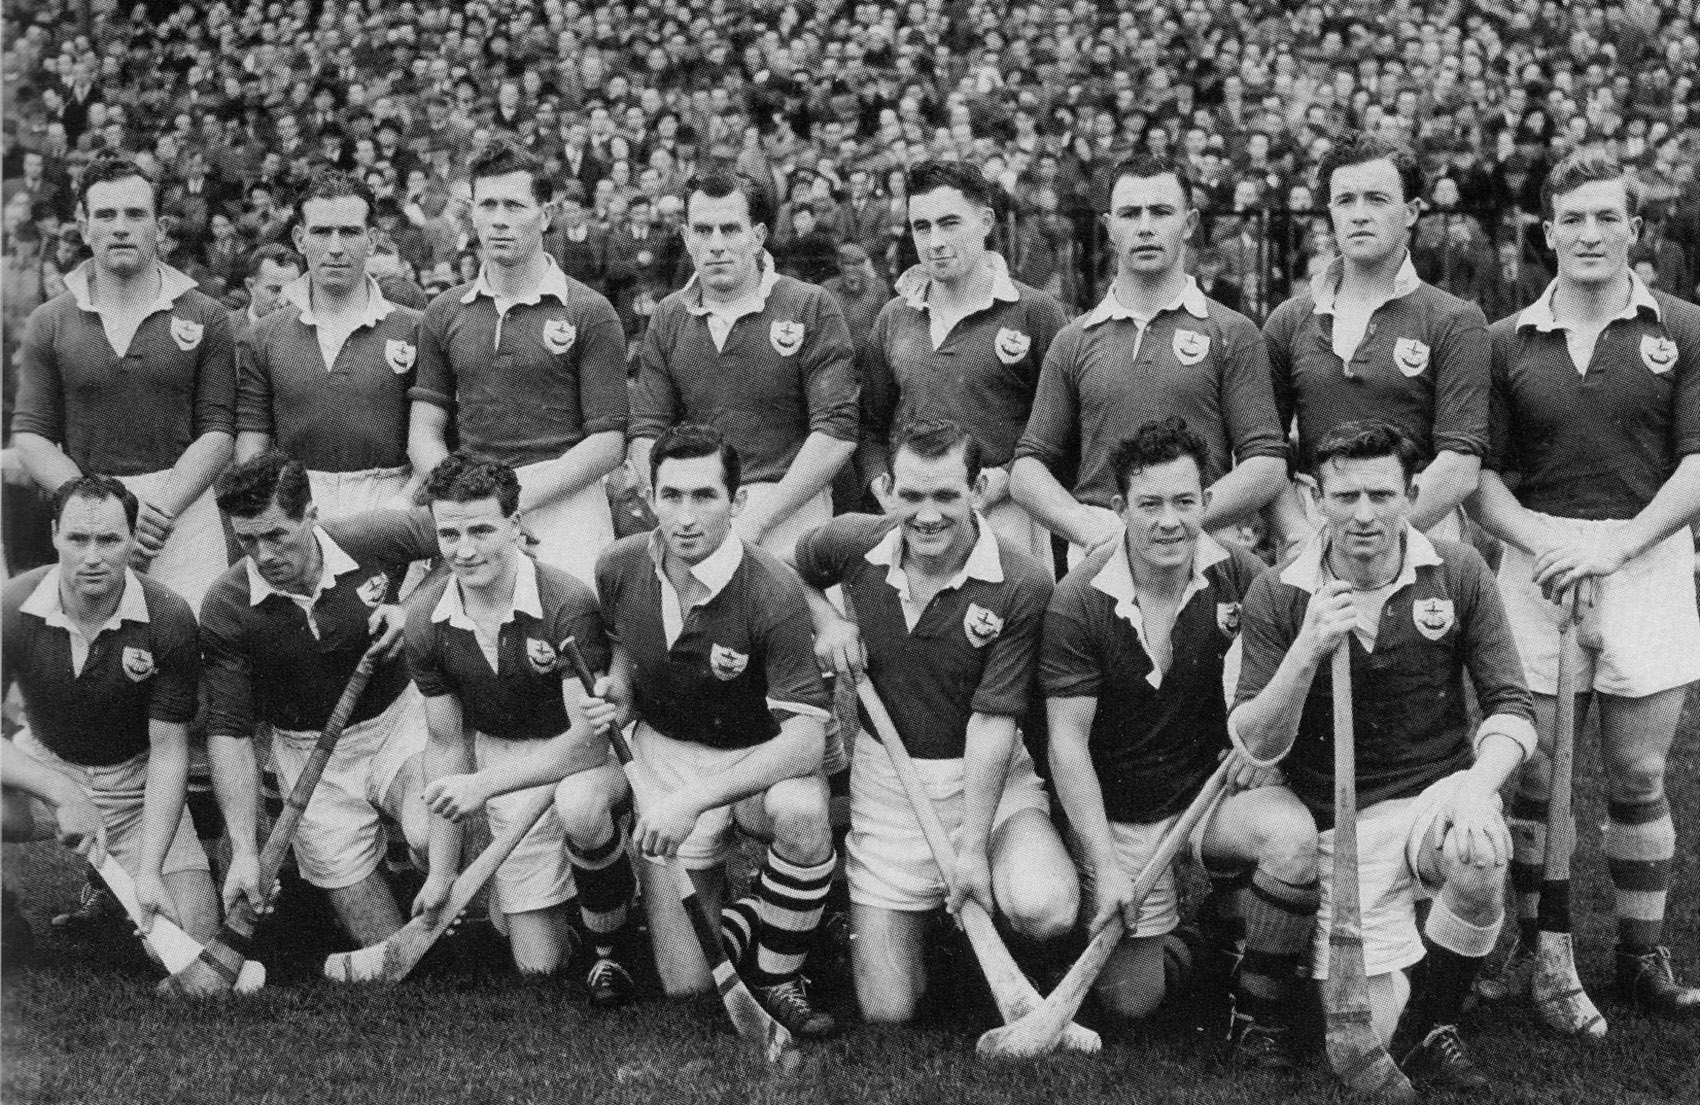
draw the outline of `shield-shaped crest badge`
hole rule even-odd
[[[136,647],[125,647],[122,656],[122,663],[125,674],[134,682],[140,682],[151,676],[156,671],[153,657],[148,650]]]
[[[1236,602],[1217,603],[1217,623],[1221,632],[1229,636],[1237,634],[1240,626],[1241,604]]]
[[[1177,329],[1173,337],[1172,348],[1177,360],[1184,366],[1192,366],[1198,364],[1209,352],[1211,341],[1210,336],[1187,329]]]
[[[392,339],[386,340],[384,352],[386,362],[395,374],[404,374],[414,366],[416,355],[416,346],[401,340]]]
[[[557,662],[557,652],[547,640],[528,638],[526,644],[527,661],[537,674],[547,674],[555,669]]]
[[[1031,335],[1009,328],[1000,328],[995,338],[995,347],[997,355],[1003,364],[1012,366],[1020,362],[1029,352],[1031,345]]]
[[[1404,376],[1413,378],[1422,374],[1429,364],[1430,350],[1427,345],[1416,339],[1402,338],[1396,340],[1394,354],[1396,365]]]
[[[749,656],[722,645],[716,644],[711,646],[710,662],[711,670],[717,679],[728,681],[734,679],[744,672],[748,664]]]
[[[549,352],[557,355],[567,353],[572,347],[576,339],[576,327],[566,319],[551,319],[544,322],[542,333],[544,343]]]
[[[193,320],[172,316],[170,324],[170,334],[181,351],[192,351],[198,347],[204,337],[204,325]]]
[[[1431,598],[1414,600],[1412,614],[1414,623],[1418,631],[1428,640],[1437,641],[1453,626],[1455,620],[1454,603],[1448,599]]]
[[[1645,334],[1641,339],[1640,352],[1644,363],[1649,370],[1655,374],[1663,375],[1670,372],[1675,366],[1678,358],[1678,348],[1673,340]]]
[[[783,358],[795,355],[800,349],[804,338],[805,329],[802,323],[794,321],[775,321],[770,327],[770,340],[773,347]]]
[[[964,618],[964,629],[971,646],[975,648],[982,648],[999,637],[1004,625],[1004,620],[994,612],[975,603],[970,603]]]
[[[361,584],[356,592],[363,603],[369,607],[374,608],[381,604],[388,591],[388,579],[383,574],[378,574],[371,577]]]

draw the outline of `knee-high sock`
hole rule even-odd
[[[1259,868],[1253,875],[1244,910],[1246,949],[1235,993],[1236,1011],[1264,1024],[1278,1018],[1298,969],[1300,960],[1310,945],[1320,898],[1320,883],[1314,879],[1302,884],[1289,883]]]
[[[1443,892],[1434,903],[1424,927],[1427,949],[1422,972],[1418,1027],[1424,1032],[1439,1025],[1456,1025],[1461,1017],[1464,1004],[1482,964],[1497,942],[1502,926],[1503,914],[1486,925],[1476,925],[1457,916],[1450,907]]]
[[[568,843],[567,850],[578,889],[580,907],[583,921],[595,944],[598,957],[606,958],[612,955],[614,939],[626,923],[636,884],[628,852],[627,818],[615,817],[612,833],[606,841],[581,852]]]
[[[1230,869],[1213,868],[1206,864],[1206,872],[1209,882],[1209,892],[1197,911],[1196,924],[1209,941],[1222,946],[1239,946],[1247,939],[1247,924],[1243,893],[1252,885],[1255,872],[1254,867],[1238,867]]]
[[[1660,944],[1675,845],[1675,831],[1667,799],[1659,798],[1648,802],[1609,803],[1604,847],[1614,891],[1620,949],[1642,955]]]
[[[1519,939],[1525,948],[1533,949],[1537,941],[1540,894],[1544,873],[1547,810],[1544,803],[1519,794],[1514,798],[1507,821],[1513,845],[1513,854],[1510,866],[1510,883],[1515,896]]]
[[[807,865],[791,863],[770,846],[752,892],[754,917],[753,941],[746,940],[743,959],[750,984],[767,987],[799,976],[814,932],[820,923],[837,858],[835,851],[819,864]]]

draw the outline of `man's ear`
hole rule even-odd
[[[888,471],[880,473],[872,482],[871,487],[874,495],[884,509],[889,510],[889,503],[892,497],[893,489],[892,474]]]
[[[747,487],[740,486],[734,494],[732,498],[732,514],[735,516],[741,513],[744,509],[747,503]]]

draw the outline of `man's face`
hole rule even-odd
[[[92,252],[97,269],[123,279],[141,273],[154,259],[159,237],[152,186],[139,175],[93,184],[86,196],[82,224],[83,235]]]
[[[704,286],[723,296],[734,296],[754,287],[759,278],[759,263],[766,236],[766,227],[752,225],[747,198],[738,192],[722,197],[711,197],[699,191],[687,197],[685,244]]]
[[[986,252],[986,239],[992,227],[993,216],[990,208],[978,205],[956,188],[940,187],[920,195],[910,197],[908,202],[909,224],[916,250],[930,277],[947,284],[964,279],[980,265]]]
[[[531,174],[518,171],[496,176],[473,180],[473,200],[472,221],[486,262],[506,266],[514,266],[529,263],[541,253],[543,236],[548,227],[552,204],[540,204],[533,195]]]
[[[1343,256],[1361,264],[1376,264],[1398,254],[1405,249],[1410,229],[1416,223],[1420,203],[1414,198],[1405,196],[1399,172],[1391,160],[1379,159],[1334,170],[1329,185],[1329,211],[1338,249]]]
[[[462,587],[477,590],[487,589],[497,583],[522,554],[520,547],[521,533],[518,515],[504,516],[496,498],[491,497],[467,502],[435,501],[430,506],[438,541],[439,551]]]
[[[1553,198],[1553,218],[1543,223],[1546,243],[1556,253],[1560,278],[1571,284],[1595,287],[1622,280],[1628,265],[1629,249],[1639,235],[1642,219],[1630,216],[1626,182],[1619,180],[1591,181]]]
[[[275,309],[281,302],[283,287],[301,274],[296,266],[268,259],[262,261],[258,275],[247,278],[245,282],[250,294],[252,313],[257,319]]]
[[[1369,561],[1397,552],[1403,527],[1415,499],[1415,487],[1407,481],[1397,456],[1360,459],[1333,458],[1318,471],[1319,486],[1315,495],[1326,526],[1331,547],[1353,560]]]
[[[1130,474],[1126,496],[1116,496],[1112,504],[1127,526],[1127,545],[1131,562],[1164,572],[1184,567],[1191,562],[1202,527],[1202,518],[1209,501],[1198,465],[1191,456],[1183,456],[1168,462],[1149,466]]]
[[[367,222],[370,215],[366,201],[358,196],[310,199],[303,205],[301,219],[294,231],[294,243],[306,262],[314,290],[334,295],[345,295],[364,278],[366,261],[372,249],[372,238]]]
[[[1196,211],[1190,210],[1179,181],[1172,173],[1153,177],[1122,177],[1114,184],[1107,218],[1109,235],[1115,255],[1126,271],[1145,279],[1155,279],[1184,265],[1186,244],[1198,220]]]
[[[122,502],[117,497],[93,498],[76,495],[67,501],[60,517],[51,529],[63,585],[85,602],[97,603],[114,598],[124,586],[125,569],[134,546],[134,536],[127,522]]]
[[[892,457],[888,511],[899,519],[907,551],[919,557],[953,564],[968,557],[976,537],[972,517],[982,498],[986,482],[983,471],[971,485],[968,476],[963,447],[936,458],[921,457],[909,449],[900,448]]]
[[[721,459],[717,454],[702,457],[664,459],[656,469],[650,502],[667,552],[689,565],[697,564],[717,550],[730,534],[733,518],[742,510],[745,496],[742,488],[735,496],[728,493]]]
[[[317,545],[314,529],[317,517],[315,508],[309,505],[300,519],[291,519],[274,501],[259,515],[248,518],[231,516],[229,520],[240,551],[251,559],[262,577],[275,589],[297,594],[311,594],[318,580],[311,576]]]

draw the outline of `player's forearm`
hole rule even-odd
[[[0,740],[0,782],[6,789],[19,791],[37,798],[57,810],[75,802],[83,795],[76,782],[67,775],[40,761],[21,750],[10,740]]]
[[[535,787],[555,784],[567,776],[597,766],[607,759],[607,741],[595,738],[587,725],[581,722],[561,735],[538,742],[531,754],[477,772],[487,799]]]
[[[1438,523],[1467,500],[1476,490],[1481,476],[1481,457],[1447,450],[1439,452],[1418,478],[1419,493],[1409,519],[1412,526],[1425,531]]]
[[[773,492],[759,508],[746,508],[744,523],[763,535],[789,517],[828,486],[838,471],[855,452],[855,443],[838,439],[823,433],[811,433]]]
[[[1525,758],[1525,748],[1512,737],[1500,734],[1490,734],[1483,738],[1477,745],[1475,762],[1466,774],[1471,785],[1480,788],[1481,793],[1497,793],[1514,772],[1521,766]]]
[[[236,436],[234,451],[234,462],[240,464],[265,451],[271,447],[272,441],[271,435],[257,431],[239,431]]]
[[[1214,529],[1241,521],[1251,516],[1277,497],[1287,485],[1285,460],[1276,457],[1259,456],[1243,459],[1210,487],[1210,502],[1203,515],[1202,523],[1205,529]]]
[[[1493,536],[1532,554],[1549,541],[1546,524],[1533,513],[1522,506],[1498,472],[1485,469],[1480,475],[1477,488],[1467,501],[1469,514]]]
[[[411,469],[421,479],[432,471],[448,454],[446,443],[447,412],[436,404],[415,400],[410,406],[407,452]]]
[[[1050,722],[1048,755],[1054,787],[1067,815],[1068,821],[1083,848],[1083,859],[1089,870],[1097,870],[1114,863],[1114,847],[1105,810],[1101,785],[1087,749],[1091,720],[1096,708],[1096,699],[1050,699],[1047,704]]]
[[[652,488],[650,461],[650,456],[654,446],[654,439],[646,437],[633,437],[628,441],[627,456],[639,488],[647,496]]]
[[[1290,648],[1267,685],[1251,700],[1233,709],[1229,719],[1229,732],[1235,743],[1253,760],[1260,763],[1271,763],[1280,759],[1289,751],[1298,731],[1306,698],[1320,664],[1298,641]]]
[[[571,447],[555,462],[522,483],[520,506],[522,511],[529,510],[576,495],[618,467],[623,459],[624,437],[620,431],[609,431],[590,435]]]
[[[1060,483],[1045,464],[1036,457],[1020,457],[1012,465],[1009,492],[1011,498],[1048,529],[1074,544],[1084,546],[1091,545],[1093,535],[1088,527],[1093,508],[1076,500]]]
[[[58,444],[36,434],[21,431],[13,436],[13,444],[25,470],[38,486],[50,494],[66,482],[80,477],[82,473],[78,465],[67,456]]]
[[[805,583],[803,590],[805,601],[808,608],[814,633],[817,637],[844,624],[847,620],[823,591]]]
[[[1675,471],[1653,498],[1620,533],[1619,540],[1623,542],[1627,558],[1638,556],[1662,542],[1678,529],[1691,523],[1700,512],[1700,455],[1684,456]]]
[[[472,764],[459,706],[450,696],[427,698],[427,742],[422,759],[423,782],[427,785],[447,775],[467,774],[472,770]],[[456,872],[459,868],[462,834],[461,826],[445,817],[431,816],[428,830],[428,867],[431,874]]]
[[[752,751],[726,770],[704,777],[693,789],[699,811],[719,808],[763,792],[782,780],[806,776],[820,769],[824,752],[824,722],[816,717],[793,715],[782,722],[780,733]]]
[[[183,812],[186,793],[189,760],[187,726],[153,720],[150,724],[150,744],[143,800],[141,872],[160,873]]]
[[[233,448],[233,435],[223,431],[213,431],[201,435],[187,448],[173,467],[165,492],[156,505],[175,518],[201,496],[230,462]]]
[[[257,809],[258,802],[257,763],[251,739],[237,737],[208,735],[208,752],[215,795],[225,821],[234,859],[253,858],[258,852]]]
[[[1008,768],[1017,739],[1015,718],[974,713],[967,724],[963,767],[964,795],[961,847],[963,851],[985,852],[988,847],[996,810],[1008,772]]]

